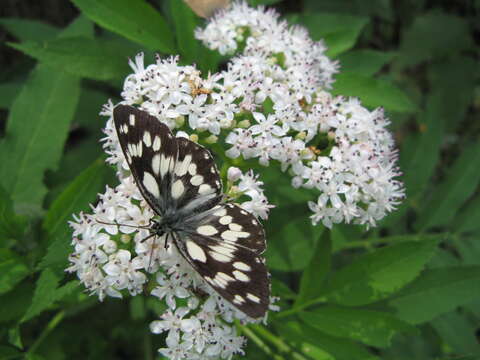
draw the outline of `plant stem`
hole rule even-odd
[[[250,339],[261,349],[268,355],[273,357],[273,359],[278,360],[286,360],[281,356],[273,353],[273,351],[269,348],[267,344],[266,344],[250,329],[246,326],[244,325],[238,324],[238,326],[245,335]]]
[[[49,321],[49,322],[40,335],[30,347],[27,352],[27,354],[33,354],[35,351],[41,344],[45,339],[55,328],[63,319],[65,315],[65,311],[63,310],[59,312]]]
[[[253,329],[264,338],[274,345],[281,353],[285,353],[290,355],[293,359],[298,360],[308,360],[304,356],[296,352],[286,343],[282,339],[268,331],[265,327],[259,324],[250,324],[250,327]]]

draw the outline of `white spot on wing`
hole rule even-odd
[[[195,186],[198,186],[202,184],[203,182],[203,176],[199,175],[195,175],[190,179],[190,183]]]
[[[153,156],[152,161],[152,168],[155,174],[158,175],[159,175],[160,167],[160,156],[161,155],[157,154]]]
[[[161,145],[161,140],[159,136],[157,136],[159,135],[155,136],[152,147],[154,151],[158,151],[160,149]]]
[[[232,257],[224,254],[222,254],[215,252],[211,251],[213,252],[209,252],[210,256],[215,260],[223,263],[227,263],[231,261]]]
[[[233,265],[233,267],[239,270],[246,271],[250,271],[251,269],[251,268],[248,264],[241,262],[234,262]]]
[[[171,190],[172,196],[173,198],[178,199],[184,192],[184,186],[182,180],[178,179],[179,180],[176,180],[172,186]]]
[[[159,188],[157,182],[153,176],[148,172],[144,172],[143,179],[143,184],[148,192],[150,192],[154,197],[158,198],[160,194]]]
[[[198,261],[205,263],[207,259],[205,253],[201,247],[194,242],[190,240],[187,240],[186,243],[187,252],[192,259]]]
[[[217,229],[211,225],[203,225],[201,226],[200,226],[196,229],[197,233],[202,234],[200,235],[210,236],[215,234],[218,233]]]
[[[192,158],[190,154],[186,155],[182,162],[178,163],[175,170],[175,174],[180,177],[185,175],[190,164]]]
[[[226,225],[230,224],[233,218],[231,217],[233,216],[224,216],[222,217],[221,217],[219,221],[222,225]]]
[[[230,223],[229,225],[229,229],[233,231],[237,231],[238,232],[242,230],[243,229],[241,225],[234,223]]]
[[[242,296],[238,295],[235,295],[234,300],[233,298],[233,303],[237,304],[238,305],[239,305],[245,302],[245,300]]]
[[[223,216],[226,215],[227,211],[225,208],[220,208],[220,209],[214,212],[213,215],[221,217],[219,216]]]
[[[196,175],[197,171],[197,167],[196,164],[193,163],[188,166],[188,171],[191,176],[192,176]]]
[[[134,126],[135,124],[135,116],[134,114],[130,114],[129,117],[129,122],[131,126]]]
[[[256,303],[260,303],[260,298],[250,293],[247,293],[246,297],[252,301]]]
[[[145,131],[143,138],[143,141],[147,147],[150,147],[152,143],[151,140],[151,136],[149,131]]]
[[[207,194],[212,192],[213,190],[211,186],[207,184],[201,184],[198,191],[201,194]]]
[[[235,278],[236,279],[243,282],[248,282],[250,280],[249,276],[248,276],[244,273],[240,271],[236,270],[232,272]]]

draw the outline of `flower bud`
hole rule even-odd
[[[227,174],[227,177],[229,181],[234,182],[238,180],[241,177],[242,173],[240,169],[236,167],[229,167]]]

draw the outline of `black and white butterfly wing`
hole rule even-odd
[[[183,217],[189,217],[204,211],[208,210],[220,202],[222,195],[222,186],[216,165],[210,152],[203,147],[185,138],[177,138],[178,148],[178,157],[174,172],[175,180],[172,190],[174,192],[176,184],[179,190],[174,197],[175,206],[178,216]]]
[[[145,199],[156,212],[163,216],[187,217],[208,209],[220,202],[222,186],[215,163],[209,151],[197,144],[187,139],[181,138],[175,138],[167,126],[146,112],[131,106],[123,105],[117,105],[114,110],[114,120],[120,144],[131,171]]]
[[[167,126],[148,113],[127,105],[117,105],[114,109],[113,116],[118,138],[125,157],[132,173],[142,194],[153,210],[163,216],[167,213],[171,206],[171,186],[173,179],[173,171],[178,157],[178,146],[175,138]]]
[[[182,239],[177,239],[179,250],[196,271],[224,298],[240,310],[251,317],[256,318],[264,316],[268,308],[270,291],[269,282],[269,276],[261,254],[265,249],[265,237],[262,225],[256,220],[254,216],[234,204],[222,204],[214,208],[198,222],[194,221],[189,229],[184,232],[178,234]]]

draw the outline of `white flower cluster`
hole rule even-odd
[[[223,87],[226,91],[230,90],[239,100],[240,111],[235,117],[242,126],[232,129],[226,138],[226,143],[232,146],[226,153],[229,157],[257,158],[260,164],[268,165],[271,159],[280,162],[283,171],[289,169],[294,187],[316,188],[320,193],[317,202],[309,202],[309,207],[313,212],[312,221],[315,225],[320,221],[329,228],[335,223],[351,222],[373,226],[398,204],[404,196],[402,183],[394,179],[401,174],[395,164],[397,156],[392,137],[386,128],[389,123],[381,109],[370,111],[361,106],[358,100],[332,96],[327,91],[333,81],[332,76],[337,70],[337,64],[331,61],[324,55],[325,47],[321,42],[314,43],[303,28],[297,27],[289,28],[285,22],[279,22],[277,14],[270,10],[249,8],[244,2],[236,2],[229,8],[218,13],[204,29],[197,29],[196,36],[207,46],[223,54],[237,52],[237,56],[231,60],[226,71],[221,74]]]
[[[169,359],[206,359],[229,358],[234,354],[241,354],[245,339],[237,333],[232,321],[237,319],[243,322],[253,321],[221,298],[191,267],[181,256],[170,238],[151,236],[148,226],[154,214],[152,210],[142,197],[132,177],[121,171],[119,176],[120,184],[114,188],[107,187],[96,206],[92,208],[92,214],[80,213],[70,224],[74,230],[73,239],[74,251],[69,258],[71,264],[67,271],[76,273],[81,282],[91,294],[96,294],[102,301],[106,296],[121,297],[125,294],[135,295],[144,293],[154,285],[150,294],[165,302],[167,309],[159,321],[154,321],[150,326],[153,333],[167,333],[166,341],[167,347],[158,350]],[[262,218],[266,218],[270,207],[263,193],[262,184],[251,172],[243,174],[236,167],[228,170],[227,194],[232,198],[247,195],[251,199],[240,204],[240,206]],[[110,143],[116,140],[109,138]]]

